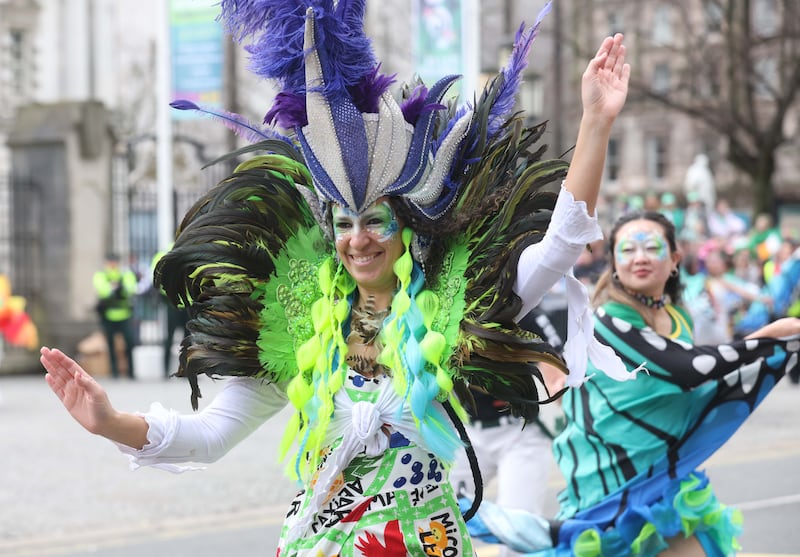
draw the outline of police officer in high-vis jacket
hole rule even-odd
[[[133,363],[133,348],[136,342],[133,315],[133,298],[137,292],[137,279],[133,271],[120,267],[120,257],[116,254],[107,254],[105,261],[104,268],[94,274],[93,283],[98,299],[97,309],[108,346],[110,361],[111,373],[114,378],[121,376],[114,342],[117,334],[121,334],[124,338],[128,375],[131,379],[135,378]]]

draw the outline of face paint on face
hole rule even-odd
[[[345,207],[334,206],[332,210],[332,219],[335,238],[337,242],[358,234],[362,231],[366,232],[379,242],[385,242],[391,239],[398,232],[400,228],[393,209],[387,201],[382,201],[368,209],[361,215]]]
[[[615,260],[620,265],[626,265],[630,263],[637,257],[645,257],[655,261],[664,261],[668,256],[668,245],[664,237],[660,234],[649,231],[632,231],[631,233],[619,238],[616,244],[615,251]]]

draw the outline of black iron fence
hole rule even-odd
[[[41,190],[34,179],[27,177],[13,177],[8,174],[0,173],[0,273],[9,279],[13,295],[19,295],[29,301],[35,299],[39,293],[40,285],[33,262],[39,244],[33,211],[37,211],[42,206],[38,201]],[[0,359],[14,359],[16,353],[22,353],[25,349],[8,345],[0,338]]]
[[[163,344],[166,328],[166,300],[152,285],[152,264],[158,250],[158,194],[155,182],[131,184],[129,160],[124,153],[111,160],[110,209],[111,225],[107,248],[122,255],[140,280],[140,288],[134,303],[134,314],[138,323],[139,343],[147,345]],[[55,249],[50,245],[46,247],[38,223],[47,222],[47,215],[41,214],[45,205],[42,184],[37,183],[36,177],[18,176],[0,170],[0,274],[8,276],[14,293],[28,299],[28,309],[44,312],[45,276],[36,276],[53,268],[43,267],[42,261],[47,249]],[[199,197],[225,176],[230,170],[229,165],[219,164],[203,171],[200,183],[176,184],[173,191],[174,223],[179,223],[183,216]],[[25,349],[9,346],[0,339],[0,357],[5,362],[4,371],[8,371],[11,360],[23,355],[30,361],[30,354]],[[35,323],[50,323],[54,328],[64,324],[54,322],[52,313],[47,315],[30,314]],[[198,167],[206,161],[197,161]]]
[[[138,326],[140,344],[162,344],[166,328],[166,300],[152,285],[152,271],[154,259],[158,252],[158,193],[154,183],[149,187],[132,188],[127,183],[127,172],[119,171],[112,173],[114,184],[112,184],[112,214],[116,222],[113,228],[115,232],[114,245],[119,252],[127,255],[129,265],[139,279],[139,293],[134,303],[134,313]],[[203,183],[199,185],[176,185],[172,192],[173,220],[177,225],[199,197],[224,177],[227,169],[222,165],[204,170]],[[128,162],[124,158],[113,165],[117,168]]]

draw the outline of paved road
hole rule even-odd
[[[40,376],[0,377],[0,435],[4,449],[0,464],[0,555],[17,557],[80,556],[115,557],[209,557],[224,554],[237,557],[272,555],[285,506],[295,490],[282,476],[275,452],[287,414],[280,415],[235,449],[221,461],[202,471],[176,475],[153,469],[128,470],[126,460],[109,441],[88,435],[65,413]],[[739,506],[745,513],[744,555],[800,555],[800,389],[783,381],[740,432],[707,465],[720,500]],[[190,411],[188,385],[177,379],[163,381],[155,377],[134,382],[103,380],[111,397],[120,408],[145,411],[152,399],[183,412]],[[200,383],[208,402],[221,385],[206,379]],[[549,512],[554,512],[554,495],[562,484],[554,478],[550,484]],[[482,547],[480,557],[496,556],[495,547]]]

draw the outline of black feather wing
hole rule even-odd
[[[171,302],[187,307],[191,318],[187,326],[187,335],[182,344],[178,376],[188,377],[192,388],[192,404],[195,409],[200,394],[197,382],[197,375],[222,376],[263,376],[263,366],[259,357],[258,342],[263,305],[257,294],[259,288],[274,277],[276,260],[290,238],[299,233],[318,227],[311,210],[297,187],[311,187],[311,178],[298,161],[277,154],[253,158],[198,200],[181,222],[174,246],[157,264],[154,275],[155,284],[161,287]]]
[[[563,160],[542,158],[547,147],[540,142],[545,130],[545,123],[526,128],[518,116],[514,116],[506,124],[497,138],[485,143],[478,161],[469,168],[464,191],[460,195],[454,210],[474,215],[485,199],[495,199],[494,208],[471,221],[461,241],[466,241],[469,254],[465,269],[465,310],[460,326],[458,346],[451,363],[462,379],[509,403],[513,414],[532,419],[538,414],[538,405],[560,395],[541,391],[545,383],[537,363],[544,362],[567,372],[565,361],[554,348],[537,336],[520,328],[513,320],[522,308],[522,302],[513,290],[519,259],[524,249],[541,240],[548,227],[557,196],[554,190],[566,174],[569,165]],[[478,105],[475,116],[480,117],[485,111]]]

